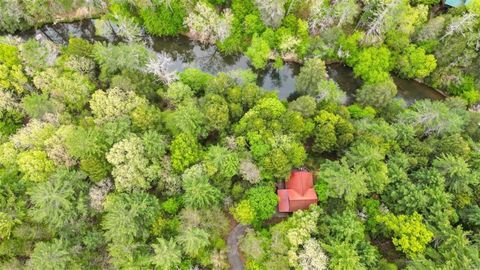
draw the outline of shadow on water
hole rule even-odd
[[[397,86],[397,92],[398,90],[397,96],[402,98],[411,103],[415,100],[421,99],[425,99],[440,100],[446,98],[443,94],[433,88],[421,83],[414,80],[410,80],[402,79],[394,76],[394,81]]]
[[[249,61],[244,55],[222,55],[216,46],[202,44],[184,37],[178,37],[174,38],[153,38],[153,43],[152,48],[157,52],[164,52],[170,55],[174,60],[172,67],[179,71],[191,67],[200,69],[205,72],[216,74],[219,72],[226,72],[241,69],[249,69],[253,68],[249,65]],[[294,92],[295,82],[295,77],[298,73],[300,68],[299,64],[287,63],[279,70],[275,69],[270,62],[265,69],[256,71],[258,76],[257,81],[258,85],[267,90],[277,91],[280,98],[285,99]]]
[[[68,23],[64,23],[52,24],[46,25],[38,29],[33,29],[22,32],[16,35],[25,39],[32,38],[40,34],[44,36],[51,41],[58,44],[67,45],[69,37],[74,37],[81,38],[93,41],[94,40],[99,40],[99,38],[95,36],[95,28],[92,20],[84,20]]]
[[[397,86],[397,97],[402,98],[409,104],[413,103],[416,100],[423,99],[442,100],[445,96],[431,87],[413,80],[409,80],[403,79],[393,76],[393,80]],[[356,90],[360,88],[362,84],[361,80],[355,77],[352,68],[339,63],[327,65],[327,70],[330,78],[336,81],[343,90],[347,93],[348,103],[352,103],[355,97]]]
[[[167,54],[173,58],[172,68],[178,71],[191,67],[200,69],[205,72],[215,74],[240,69],[251,69],[248,59],[243,55],[222,55],[216,46],[203,44],[190,40],[186,37],[166,37],[152,37],[148,42],[154,51]],[[295,86],[295,76],[300,72],[300,65],[295,63],[285,63],[282,68],[276,70],[270,62],[265,69],[256,72],[258,76],[257,84],[268,91],[276,91],[281,99],[294,99],[296,96],[294,92]],[[92,19],[70,23],[61,23],[53,25],[47,25],[37,30],[28,31],[18,34],[23,38],[29,38],[42,34],[55,43],[66,44],[70,36],[79,37],[93,41],[106,40],[95,35],[95,29]],[[426,98],[435,100],[445,98],[442,94],[428,86],[412,80],[406,80],[394,77],[398,90],[398,97],[405,99],[409,104],[416,100]],[[347,94],[349,103],[353,102],[356,90],[362,85],[361,80],[355,78],[352,69],[344,65],[338,63],[326,66],[330,78],[336,81]]]
[[[334,63],[327,66],[327,70],[329,77],[335,81],[339,85],[341,89],[347,93],[347,104],[353,103],[355,96],[356,90],[361,87],[362,83],[361,79],[355,79],[352,69],[342,64],[338,63]]]

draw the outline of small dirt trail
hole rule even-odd
[[[244,270],[244,267],[239,253],[238,246],[239,239],[245,232],[246,226],[245,226],[241,224],[237,224],[233,229],[228,236],[227,243],[227,254],[229,263],[231,267],[230,269],[233,270]]]

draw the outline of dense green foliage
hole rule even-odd
[[[467,6],[441,13],[434,8],[438,1],[395,1],[195,0],[27,1],[11,0],[0,3],[0,31],[10,33],[49,22],[85,16],[108,6],[108,10],[95,24],[96,32],[111,43],[72,38],[62,45],[43,38],[23,40],[10,36],[0,37],[0,269],[228,269],[226,240],[235,222],[248,226],[238,245],[248,269],[480,269],[480,112],[471,106],[479,101],[479,0],[474,0]],[[193,67],[179,72],[167,69],[168,57],[150,50],[143,42],[145,31],[151,35],[170,36],[185,34],[204,43],[215,43],[223,54],[245,53],[255,70],[264,69],[273,58],[278,68],[283,60],[303,62],[295,84],[295,94],[288,102],[256,85],[257,74],[247,69],[209,75]],[[314,183],[319,203],[282,218],[275,215],[278,201],[274,183],[285,180],[293,169],[306,169],[315,173]],[[418,100],[408,105],[397,96],[394,74],[407,79],[420,79],[455,96],[441,101]],[[328,75],[326,62],[343,61],[363,83],[356,93],[354,103],[348,104],[345,91]],[[85,8],[89,13],[77,15],[78,8]]]
[[[88,0],[77,0],[75,1],[61,0],[7,0],[0,3],[0,32],[5,32],[12,33],[19,30],[24,30],[36,26],[57,21],[66,21],[76,19],[88,18],[100,13],[105,10],[106,1],[100,0],[96,0],[92,1]]]

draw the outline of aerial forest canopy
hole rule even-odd
[[[437,0],[127,0],[0,0],[0,195],[0,269],[181,269],[314,270],[409,269],[443,270],[480,269],[480,13],[480,0],[461,1],[456,8]],[[172,55],[154,50],[151,42],[153,38],[184,36],[204,46],[213,46],[221,55],[245,55],[251,68],[210,73],[193,67],[176,69]],[[277,213],[277,190],[295,169],[314,172],[314,188],[318,201],[307,209],[288,214]],[[288,61],[301,64],[289,99],[280,99],[277,92],[258,87],[259,75],[266,68],[280,70]],[[56,42],[40,29],[45,24],[93,18],[95,37],[85,39],[74,33],[63,43]],[[419,99],[409,103],[397,96],[397,78],[419,81],[444,93],[444,100]],[[352,69],[361,86],[356,89],[353,101],[327,71],[331,63],[341,63]],[[229,251],[239,250],[241,265],[234,265]],[[239,240],[231,241],[238,228],[242,229]]]

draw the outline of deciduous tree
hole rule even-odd
[[[423,48],[419,47],[415,47],[414,45],[409,45],[397,59],[397,66],[400,73],[404,77],[412,79],[417,78],[421,79],[429,75],[437,66],[435,57],[431,54],[427,54]]]
[[[143,104],[147,101],[137,96],[133,91],[126,91],[119,88],[114,88],[106,91],[101,90],[97,90],[92,96],[89,103],[93,113],[95,117],[95,121],[99,124],[109,121],[113,121],[120,118],[128,116],[133,110],[141,104]]]
[[[286,0],[264,0],[266,1],[259,0],[255,0],[255,4],[256,4],[260,12],[263,21],[266,25],[274,28],[279,26],[285,14],[285,8]]]
[[[355,76],[362,78],[365,82],[370,83],[382,82],[389,79],[389,72],[393,69],[393,65],[391,53],[387,47],[383,46],[378,48],[374,47],[369,47],[360,51],[358,55],[357,62],[353,68]]]
[[[175,137],[175,139],[171,142],[170,149],[172,160],[172,166],[175,171],[179,172],[183,172],[187,168],[200,160],[202,153],[201,145],[197,142],[196,138],[191,135],[183,133]]]
[[[322,110],[314,119],[315,124],[315,128],[313,134],[314,142],[313,147],[313,151],[320,153],[329,152],[345,147],[352,142],[353,138],[353,133],[354,129],[350,122],[338,115]]]
[[[298,257],[299,265],[302,269],[317,270],[322,270],[327,269],[328,265],[328,258],[325,254],[319,243],[314,239],[309,239],[303,246],[303,250],[299,252]]]
[[[151,34],[161,36],[174,36],[181,32],[184,28],[184,20],[186,13],[185,7],[183,2],[175,1],[168,1],[168,3],[161,1],[157,4],[149,5],[141,8],[139,13],[143,21],[146,31]]]
[[[117,191],[130,191],[135,189],[144,190],[150,188],[151,181],[158,176],[158,172],[154,172],[160,168],[153,166],[151,162],[147,157],[145,148],[141,139],[135,136],[132,136],[113,145],[106,156],[109,163],[113,165],[112,175],[114,176]]]
[[[214,43],[217,41],[224,41],[231,33],[233,16],[230,10],[227,8],[223,14],[218,14],[213,7],[204,2],[201,1],[196,3],[195,7],[185,20],[185,24],[187,25],[190,32],[190,36],[205,43]]]
[[[393,233],[393,242],[396,247],[405,253],[408,257],[414,257],[424,252],[427,244],[431,241],[434,235],[423,222],[422,216],[416,213],[410,216],[402,215],[396,216],[392,213],[382,216],[377,216],[377,220],[385,225],[387,229]]]
[[[49,160],[46,153],[44,151],[36,150],[31,150],[29,151],[23,152],[18,155],[17,162],[20,171],[24,174],[23,178],[28,181],[39,182],[43,182],[54,172],[55,168],[53,161]]]
[[[270,56],[271,50],[267,41],[266,41],[257,35],[254,35],[252,41],[251,46],[249,47],[245,53],[245,54],[250,60],[253,66],[257,69],[263,69],[266,65],[268,62]]]

